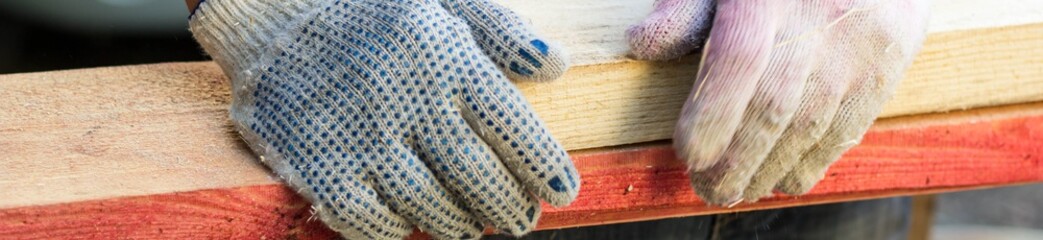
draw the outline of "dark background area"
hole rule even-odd
[[[0,74],[136,64],[178,61],[195,61],[208,59],[192,38],[187,28],[188,12],[182,1],[174,0],[109,1],[87,0],[65,1],[43,0],[2,0],[0,4]],[[97,13],[75,16],[64,11],[93,10]],[[134,13],[124,17],[120,15],[125,13]],[[165,10],[158,13],[150,13],[156,10]],[[139,14],[150,17],[138,18]],[[138,25],[128,25],[124,23],[134,23]],[[56,10],[47,10],[49,6]]]

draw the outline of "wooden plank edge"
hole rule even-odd
[[[230,100],[227,80],[213,62],[129,66],[10,75],[0,75],[0,87],[12,94],[0,94],[0,101],[13,103],[0,106],[0,124],[0,151],[9,157],[2,162],[15,170],[0,174],[0,188],[13,197],[0,198],[0,207],[28,206],[216,188],[269,184],[273,181],[243,144],[229,123],[226,109]],[[521,87],[554,136],[570,150],[655,141],[669,138],[696,69],[694,59],[671,62],[636,62],[575,67],[560,81],[544,84],[520,83]],[[909,114],[1039,101],[1043,100],[1043,63],[1043,23],[932,34],[924,50],[893,99],[885,109],[884,114]]]
[[[911,119],[914,123],[882,129],[874,128],[857,147],[850,151],[827,172],[827,177],[806,196],[778,196],[755,203],[744,203],[731,208],[708,206],[696,197],[689,186],[683,163],[675,158],[668,145],[661,143],[601,151],[575,152],[574,158],[585,183],[577,200],[567,208],[554,209],[546,205],[538,229],[549,229],[795,206],[906,195],[934,193],[1020,184],[1043,181],[1043,110],[1043,103],[1037,103]],[[0,209],[0,239],[68,238],[72,239],[123,238],[226,238],[240,239],[275,238],[323,239],[336,235],[311,217],[309,205],[282,184],[261,185],[98,200],[39,206]],[[946,116],[963,117],[965,121],[948,121]],[[990,116],[982,120],[968,116]]]

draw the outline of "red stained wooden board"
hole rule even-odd
[[[997,186],[1043,181],[1043,112],[955,123],[933,120],[926,124],[887,128],[875,127],[856,148],[850,151],[828,171],[827,176],[808,196],[779,196],[758,202],[726,208],[708,206],[699,200],[690,189],[684,167],[665,143],[603,150],[588,150],[572,154],[582,176],[584,184],[577,200],[570,207],[555,209],[546,206],[538,228],[547,229],[781,207]],[[116,238],[169,239],[327,239],[337,235],[311,217],[308,204],[282,185],[261,185],[80,202],[0,210],[0,239],[112,239]]]

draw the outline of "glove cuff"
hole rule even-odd
[[[208,0],[200,2],[189,18],[189,28],[196,40],[203,48],[222,68],[225,73],[234,80],[247,76],[258,61],[262,53],[270,50],[269,45],[273,44],[279,36],[285,35],[289,28],[299,25],[301,20],[306,19],[318,10],[316,6],[324,1],[249,0]]]

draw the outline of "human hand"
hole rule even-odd
[[[211,0],[201,3],[189,22],[195,37],[233,80],[231,118],[245,140],[267,165],[312,203],[318,217],[348,239],[400,239],[411,233],[414,225],[437,238],[462,239],[479,238],[486,222],[509,234],[520,235],[532,230],[540,214],[540,204],[532,194],[556,206],[568,205],[576,196],[581,179],[563,148],[550,134],[518,90],[506,79],[550,80],[558,77],[567,69],[566,55],[537,36],[509,10],[485,0],[425,1],[402,0],[298,1],[266,0],[249,1]]]
[[[658,0],[651,16],[626,32],[633,52],[638,58],[660,60],[674,58],[691,51],[706,42],[695,85],[683,109],[674,134],[674,145],[680,157],[688,161],[693,189],[706,201],[713,204],[730,205],[743,200],[754,201],[771,194],[773,188],[788,194],[803,194],[824,177],[825,170],[848,149],[857,144],[893,93],[904,72],[924,42],[929,2],[913,0],[813,0],[791,1],[753,0]]]

